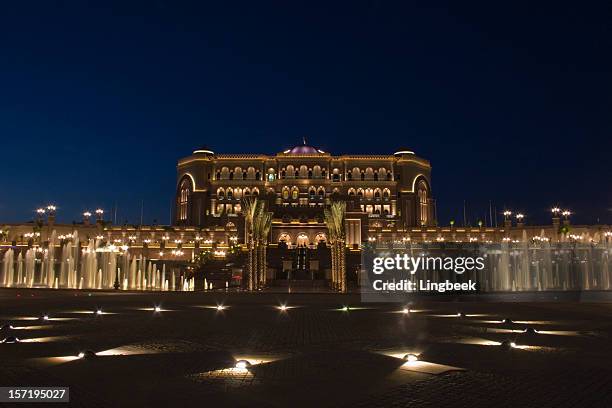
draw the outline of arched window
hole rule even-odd
[[[227,198],[231,200],[233,197],[233,192],[231,188],[228,188],[226,194]]]
[[[314,187],[311,187],[309,190],[309,197],[311,200],[315,199],[316,192]]]
[[[297,200],[299,197],[299,191],[297,187],[294,187],[291,192],[291,197],[293,200]]]
[[[426,183],[424,180],[420,180],[418,184],[417,193],[418,198],[419,218],[420,225],[428,225],[428,188]]]
[[[253,196],[257,197],[259,195],[259,191],[258,188],[253,188],[252,193]]]
[[[225,192],[223,188],[219,188],[217,191],[217,195],[218,199],[224,199],[225,197]]]
[[[364,194],[364,190],[360,188],[357,191],[357,195],[359,198],[363,198]]]
[[[352,197],[353,195],[354,197],[356,193],[354,188],[350,188],[348,191],[348,195]]]
[[[380,189],[376,188],[378,189],[375,189],[374,194],[374,198],[379,199],[381,197],[381,193]]]
[[[352,172],[348,172],[347,175],[347,180],[350,181],[352,180]]]
[[[286,200],[289,198],[289,189],[288,187],[284,187],[282,191],[282,197],[285,201]]]
[[[319,165],[315,165],[313,168],[313,177],[316,178],[321,178],[321,167]]]
[[[324,199],[325,195],[325,191],[323,187],[320,187],[318,191],[319,200],[320,199]]]
[[[386,199],[384,200],[389,199],[390,195],[390,190],[386,188],[383,191],[383,198]]]
[[[298,172],[299,178],[311,178],[307,175],[309,175],[308,167],[305,165],[301,165],[299,168],[299,174]],[[310,174],[311,176],[311,171]]]
[[[180,185],[179,192],[179,219],[182,221],[187,221],[188,215],[188,208],[189,200],[191,192],[191,182],[187,179],[183,179]]]
[[[252,194],[251,193],[249,188],[245,188],[243,192],[244,197],[248,197]]]

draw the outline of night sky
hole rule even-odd
[[[144,222],[168,223],[176,181],[176,161],[203,144],[220,153],[276,153],[307,138],[309,143],[333,154],[349,153],[388,154],[405,145],[433,163],[433,191],[442,225],[454,218],[461,225],[464,199],[472,225],[487,215],[490,199],[496,207],[524,211],[527,223],[550,223],[549,208],[556,204],[575,211],[575,223],[612,223],[612,6],[608,3],[570,2],[484,2],[479,4],[422,2],[304,2],[216,2],[212,5],[174,1],[115,2],[59,1],[3,1],[0,18],[0,223],[32,220],[37,206],[55,203],[60,221],[80,220],[82,210],[118,206],[117,222],[139,223],[144,200]]]

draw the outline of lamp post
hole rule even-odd
[[[508,210],[506,210],[503,212],[504,220],[504,227],[506,228],[510,228],[512,225],[511,214],[512,216],[512,211]]]
[[[524,216],[525,215],[521,213],[517,213],[515,216],[515,217],[517,221],[517,227],[522,227],[524,226],[523,222]]]
[[[569,225],[570,223],[570,222],[569,218],[572,213],[570,212],[572,211],[565,209],[567,210],[563,210],[561,214],[564,218],[563,223],[565,225]]]

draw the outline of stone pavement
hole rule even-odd
[[[432,302],[435,297],[412,305],[410,316],[402,313],[403,304],[360,304],[358,295],[258,293],[132,293],[42,290],[0,289],[0,322],[10,322],[16,328],[9,333],[23,340],[16,344],[0,344],[0,386],[63,385],[71,387],[71,405],[84,407],[135,406],[256,406],[352,406],[547,407],[608,406],[612,397],[611,336],[612,303],[543,302],[537,303]],[[407,364],[400,358],[407,353],[416,353],[424,363]],[[82,350],[94,350],[99,356],[91,360],[74,357]],[[234,369],[235,361],[243,358],[253,364],[249,369]],[[508,339],[518,346],[506,351],[499,344]],[[540,333],[530,335],[523,332],[526,327],[535,327]],[[42,313],[49,313],[49,320],[37,319]],[[289,308],[283,312],[276,307],[285,303]],[[222,311],[215,310],[218,303],[228,307]],[[503,318],[511,318],[513,323],[501,324]],[[349,312],[341,311],[343,305],[351,305]],[[156,313],[153,306],[160,305],[163,311]],[[96,315],[92,312],[100,308],[104,314]]]

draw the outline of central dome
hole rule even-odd
[[[304,137],[303,142],[303,144],[301,145],[294,146],[294,147],[283,152],[283,153],[287,154],[296,155],[314,155],[318,154],[323,153],[322,151],[312,146],[306,144],[306,141]]]
[[[305,145],[298,145],[289,150],[289,154],[318,154],[318,150],[315,148],[311,146]]]

